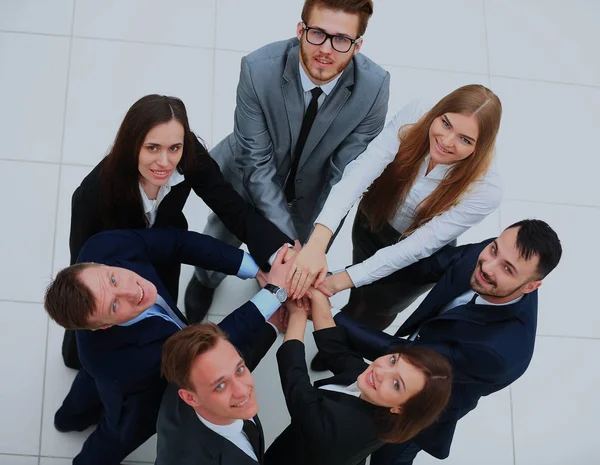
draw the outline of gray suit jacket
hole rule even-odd
[[[262,47],[242,59],[233,132],[216,146],[210,153],[219,164],[226,179],[268,219],[290,237],[304,242],[312,230],[313,224],[333,185],[339,181],[346,165],[363,152],[371,140],[377,136],[384,126],[389,94],[389,73],[361,54],[356,54],[341,76],[336,86],[320,107],[300,158],[296,179],[296,205],[293,212],[289,210],[283,189],[286,178],[290,170],[293,153],[300,131],[304,113],[304,98],[299,72],[299,41],[295,38]]]

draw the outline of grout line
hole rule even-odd
[[[564,339],[585,340],[591,340],[596,341],[600,340],[600,337],[586,336],[582,336],[560,335],[540,334],[536,334],[537,339],[538,338],[547,338]]]
[[[211,106],[211,116],[212,114],[211,123],[212,126],[211,131],[211,136],[210,147],[213,148],[216,144],[215,139],[216,117],[215,113],[216,105],[215,107],[216,75],[216,59],[217,53],[216,49],[217,35],[218,13],[218,2],[215,1],[214,21],[213,42],[213,81],[212,85]]]
[[[214,50],[214,47],[204,46],[198,45],[176,44],[172,43],[160,42],[147,41],[131,39],[115,38],[99,37],[87,36],[73,35],[72,37],[75,39],[91,40],[107,42],[114,42],[131,44],[150,45],[162,46],[171,47],[176,47],[197,50],[205,50],[209,51]]]
[[[0,303],[9,303],[28,304],[43,304],[43,302],[41,301],[30,301],[20,300],[8,299],[4,299],[0,298]]]
[[[488,36],[487,21],[487,17],[485,5],[485,0],[481,0],[483,12],[484,37],[485,42],[486,56],[488,75],[490,85],[491,87],[491,77],[490,56],[489,43]]]
[[[77,163],[57,161],[30,160],[20,159],[14,158],[0,157],[0,162],[18,162],[38,164],[70,166],[92,168],[97,165],[89,164]]]
[[[580,87],[594,89],[600,89],[600,85],[578,83],[559,81],[544,79],[524,77],[520,77],[500,74],[492,74],[491,77],[504,79],[537,83],[551,84],[567,86],[576,87]]]
[[[47,33],[46,33],[30,31],[26,31],[10,30],[0,29],[0,33],[7,33],[11,34],[28,35],[42,36],[51,37],[61,37],[66,38],[71,37],[67,34]]]
[[[514,408],[513,403],[512,386],[509,386],[510,411],[511,425],[512,447],[513,465],[516,465],[516,448],[515,442],[514,419]]]
[[[67,75],[65,89],[63,116],[63,122],[60,160],[58,176],[58,181],[55,205],[55,218],[54,237],[52,249],[52,258],[51,262],[50,277],[53,273],[56,254],[56,247],[58,224],[58,217],[60,196],[62,177],[62,162],[65,144],[66,122],[67,109],[69,90],[70,76],[73,42],[73,35],[75,19],[76,0],[73,3],[72,13],[71,36],[69,40],[69,52],[67,66]],[[42,396],[40,427],[39,438],[39,453],[40,457],[38,461],[38,465],[41,460],[41,455],[44,415],[45,394],[47,371],[47,367],[49,344],[49,338],[50,318],[47,318],[46,337],[46,344],[43,373]]]
[[[600,206],[596,205],[591,205],[571,203],[561,202],[552,202],[540,200],[527,200],[510,198],[506,197],[503,202],[507,202],[508,201],[512,202],[525,203],[534,203],[548,205],[557,206],[574,207],[596,209],[600,209]]]

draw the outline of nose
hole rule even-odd
[[[333,51],[334,50],[332,46],[331,39],[329,38],[327,38],[320,47],[320,52],[324,54],[331,54]]]
[[[168,164],[168,156],[166,150],[162,150],[164,151],[161,151],[157,159],[157,164],[161,167],[166,167]]]
[[[242,399],[245,398],[248,394],[248,388],[245,383],[238,379],[234,379],[231,386],[233,398],[234,397],[238,399]]]

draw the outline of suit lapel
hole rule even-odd
[[[304,111],[304,95],[299,73],[299,44],[289,51],[283,76],[285,82],[282,86],[285,108],[291,135],[291,148],[289,156],[289,162],[291,163],[292,158],[301,128]]]
[[[354,83],[354,60],[352,60],[344,71],[332,92],[326,98],[320,108],[310,131],[299,161],[298,169],[299,171],[310,157],[318,143],[323,137],[332,123],[344,106],[351,94],[350,90]]]

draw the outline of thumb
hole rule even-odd
[[[276,255],[274,260],[273,265],[280,264],[282,264],[287,252],[288,247],[284,244],[278,251]]]

